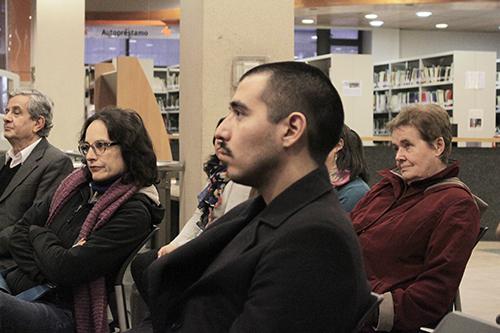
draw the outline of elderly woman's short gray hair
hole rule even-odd
[[[9,93],[10,98],[20,95],[29,97],[28,106],[28,110],[33,120],[39,119],[42,116],[45,120],[45,126],[36,133],[41,137],[47,137],[53,125],[52,121],[53,117],[53,110],[54,104],[52,100],[47,96],[41,92],[35,89],[19,89],[13,91]]]

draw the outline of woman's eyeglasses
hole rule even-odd
[[[119,143],[115,142],[109,142],[100,140],[96,140],[93,144],[89,144],[88,142],[80,142],[78,146],[78,148],[80,152],[83,156],[86,156],[91,148],[95,154],[99,156],[100,155],[104,154],[106,150],[110,147],[115,145],[119,145]]]

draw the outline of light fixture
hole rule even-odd
[[[314,24],[314,20],[312,19],[302,19],[301,23],[302,22],[304,24]]]
[[[374,21],[370,21],[369,23],[371,26],[378,27],[382,26],[384,23],[383,21],[379,20],[372,20]]]
[[[312,35],[311,38],[313,40],[317,40],[318,39],[317,35]]]
[[[373,13],[369,13],[371,14],[366,14],[364,17],[367,19],[372,20],[378,18],[378,15]]]
[[[436,28],[441,29],[446,29],[448,26],[448,24],[444,23],[439,23],[435,25]]]
[[[424,18],[428,17],[432,15],[432,12],[428,11],[420,11],[415,14],[419,17]]]

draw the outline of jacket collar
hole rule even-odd
[[[397,198],[404,190],[409,190],[412,192],[417,192],[424,191],[428,187],[446,178],[455,177],[459,174],[459,161],[451,161],[446,168],[435,174],[427,178],[410,183],[412,184],[407,184],[401,175],[398,168],[389,169],[385,169],[379,172],[379,175],[385,178],[391,184]]]
[[[6,188],[4,192],[0,198],[0,202],[9,196],[11,192],[23,182],[39,165],[38,161],[43,157],[47,148],[49,144],[46,138],[42,138],[42,139],[36,146],[16,173]]]
[[[314,170],[288,187],[273,200],[269,204],[259,217],[262,223],[266,223],[273,227],[277,228],[281,224],[290,216],[304,207],[314,200],[328,192],[332,191],[332,186],[329,180],[328,173],[326,167],[323,166]]]

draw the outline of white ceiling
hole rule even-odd
[[[418,30],[436,30],[435,23],[447,23],[450,31],[500,32],[500,1],[464,1],[452,3],[407,5],[402,4],[394,5],[354,5],[297,9],[295,10],[296,24],[301,25],[302,18],[313,18],[317,26],[326,27],[345,27],[372,28],[364,15],[370,13],[378,14],[378,20],[384,21],[383,28],[394,28]],[[419,18],[414,14],[418,11],[431,11],[432,15],[427,18]]]
[[[365,29],[372,29],[364,15],[370,13],[376,13],[384,23],[383,28],[394,28],[418,30],[435,30],[435,23],[447,23],[450,31],[500,32],[500,1],[484,1],[471,0],[451,3],[429,4],[359,5],[351,5],[295,9],[296,25],[302,25],[301,20],[305,18],[314,18],[317,27],[353,27]],[[137,11],[153,11],[170,8],[180,7],[180,0],[86,0],[86,10],[90,12]],[[418,18],[415,13],[421,10],[430,11],[434,14],[427,18]]]

